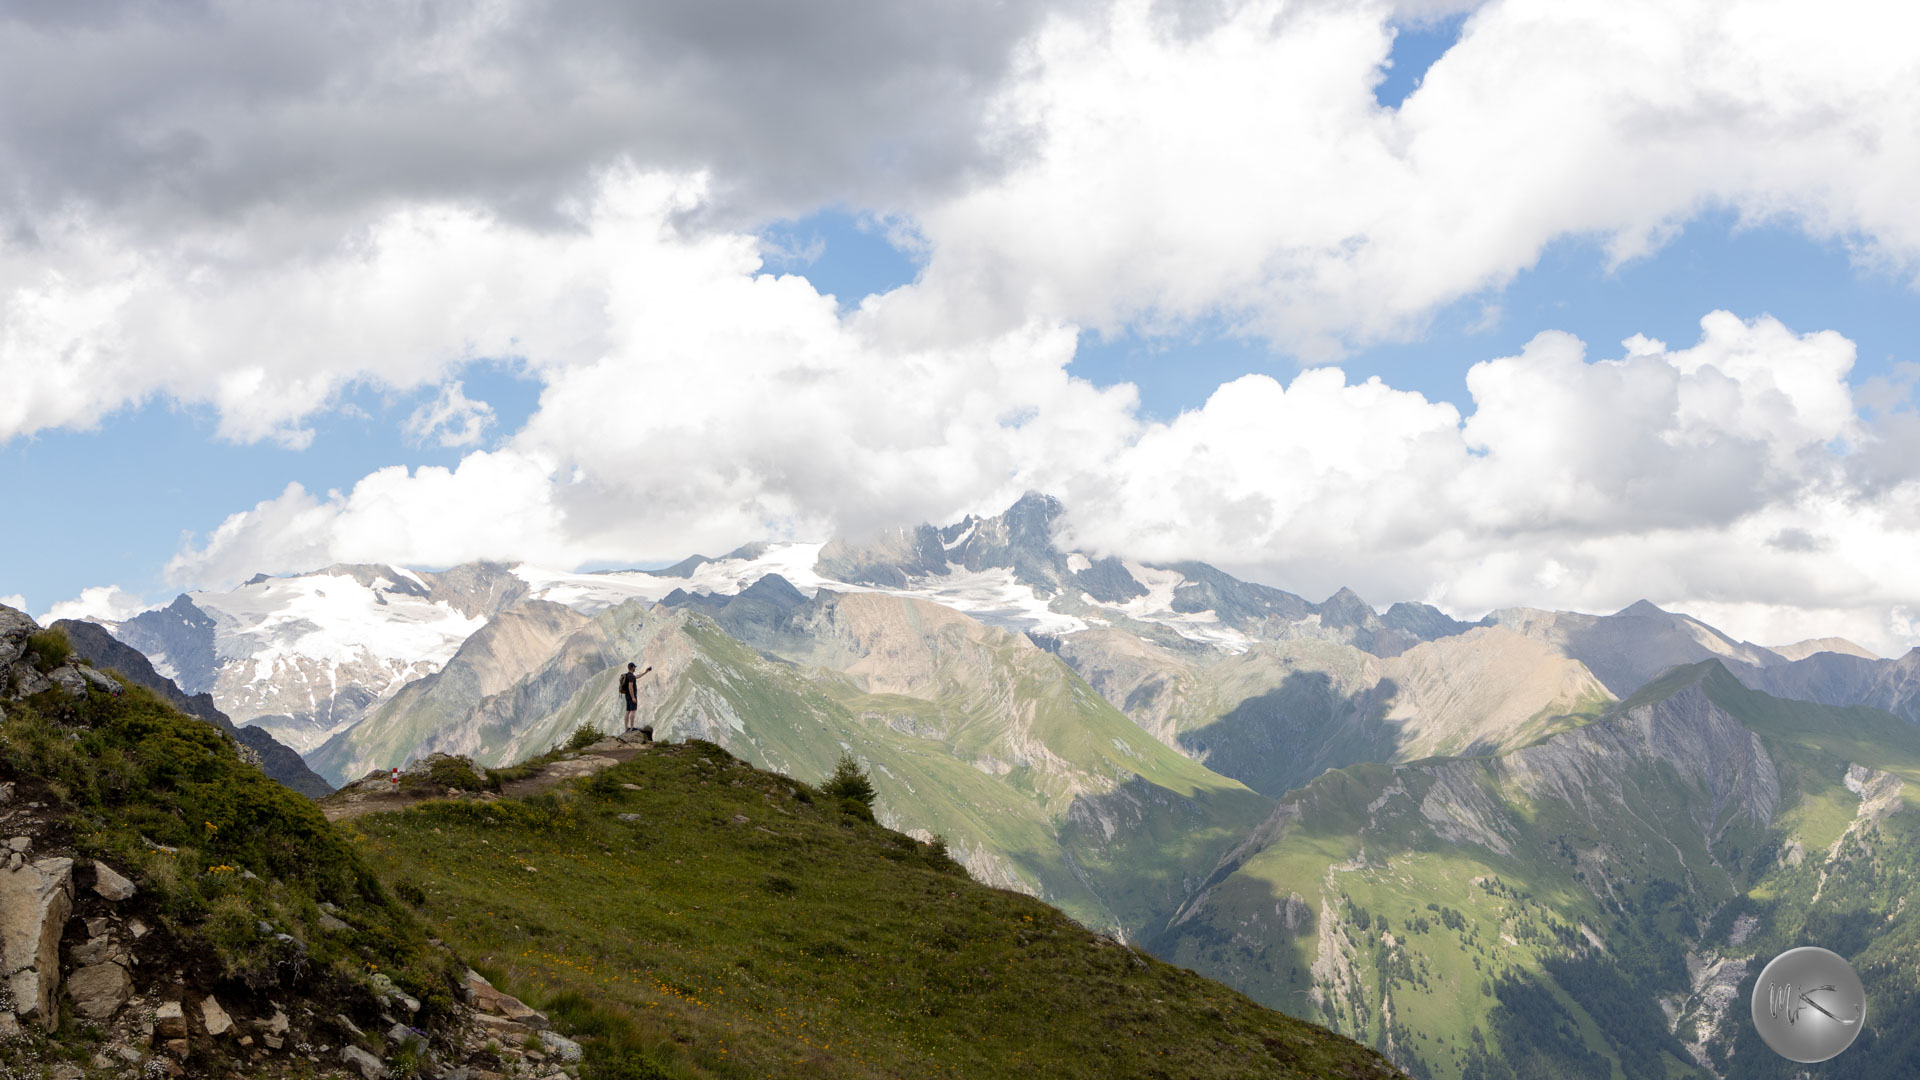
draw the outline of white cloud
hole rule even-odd
[[[10,594],[5,596],[0,596],[0,605],[11,607],[17,610],[24,610],[27,602],[23,596],[19,594]]]
[[[77,598],[57,603],[35,620],[44,627],[60,619],[118,621],[132,617],[149,607],[137,597],[113,585],[84,588]]]
[[[1461,38],[1398,111],[1379,108],[1372,93],[1392,41],[1384,7],[1243,0],[1198,32],[1174,33],[1149,0],[1120,0],[1056,14],[1029,43],[998,104],[999,133],[1016,165],[966,192],[919,208],[919,228],[932,248],[924,318],[1017,319],[1035,311],[1095,326],[1168,324],[1215,315],[1317,357],[1351,344],[1414,334],[1437,307],[1506,282],[1561,236],[1596,236],[1616,260],[1645,254],[1706,207],[1733,207],[1745,221],[1776,221],[1855,243],[1864,260],[1906,274],[1920,256],[1920,210],[1902,182],[1920,171],[1920,88],[1908,43],[1920,26],[1917,10],[1858,0],[1818,5],[1716,2],[1496,0],[1469,16]]]
[[[417,445],[431,441],[442,447],[477,446],[486,431],[494,422],[494,411],[488,403],[467,398],[462,383],[455,381],[443,387],[433,401],[424,403],[413,412],[403,426],[404,434]]]
[[[0,267],[0,439],[98,423],[111,410],[154,396],[213,405],[224,438],[304,443],[310,419],[351,383],[445,390],[414,422],[416,438],[472,446],[487,415],[454,381],[472,358],[516,356],[545,388],[523,430],[450,469],[386,469],[324,496],[293,485],[184,549],[169,570],[178,581],[211,583],[354,558],[433,564],[500,556],[573,565],[711,552],[768,532],[816,535],[998,508],[1027,486],[1066,495],[1083,541],[1141,555],[1198,556],[1312,593],[1351,583],[1375,598],[1425,597],[1465,614],[1520,601],[1602,609],[1639,597],[1714,608],[1768,627],[1780,612],[1842,613],[1889,645],[1912,631],[1920,584],[1904,566],[1920,532],[1919,420],[1891,386],[1862,414],[1847,385],[1853,346],[1838,334],[1715,313],[1686,349],[1638,338],[1601,360],[1558,332],[1475,367],[1459,407],[1327,370],[1228,382],[1202,408],[1163,424],[1142,421],[1129,386],[1102,391],[1069,375],[1077,328],[1176,327],[1213,316],[1311,355],[1414,331],[1440,306],[1501,284],[1564,236],[1598,236],[1618,260],[1645,253],[1706,207],[1848,241],[1873,266],[1909,273],[1920,253],[1920,211],[1907,190],[1920,165],[1920,87],[1911,56],[1915,12],[1856,1],[1822,5],[1495,0],[1470,15],[1462,38],[1398,111],[1373,100],[1395,12],[1386,5],[1225,0],[1188,19],[1144,0],[1065,5],[1031,36],[1017,17],[904,75],[905,101],[938,100],[937,154],[888,105],[823,151],[817,123],[770,130],[764,85],[698,104],[689,137],[650,157],[666,111],[631,129],[609,121],[648,86],[624,66],[606,91],[576,71],[539,90],[582,108],[526,145],[460,130],[420,142],[453,115],[508,116],[530,76],[513,51],[535,8],[504,4],[403,39],[433,45],[391,76],[326,55],[290,65],[255,117],[192,104],[227,99],[230,81],[154,104],[151,146],[108,138],[133,181],[60,174],[61,152],[0,123],[0,166],[28,192],[77,192],[8,207]],[[792,190],[741,198],[742,184],[789,164],[808,192],[860,189],[854,204],[923,246],[923,279],[843,315],[802,277],[766,274],[758,241],[714,224],[717,206],[788,204]],[[731,85],[726,73],[759,72],[751,41],[698,51],[686,86]],[[802,101],[806,119],[892,83],[855,72],[846,94]],[[216,4],[219,26],[285,45],[286,35]],[[294,116],[314,145],[253,159]],[[901,139],[916,165],[849,180]],[[0,56],[33,58],[18,24],[0,29]],[[139,100],[115,67],[110,101]]]

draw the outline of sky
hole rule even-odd
[[[122,616],[185,591],[354,560],[433,568],[485,557],[564,567],[655,566],[765,538],[849,536],[1002,509],[1028,489],[1064,499],[1063,544],[1145,560],[1198,558],[1317,599],[1347,584],[1377,605],[1420,599],[1468,619],[1507,605],[1610,612],[1644,597],[1763,644],[1840,634],[1890,656],[1920,644],[1920,209],[1909,193],[1920,159],[1920,14],[1889,3],[1234,0],[880,0],[376,5],[199,0],[179,5],[24,3],[0,19],[0,410],[0,599],[39,615]]]

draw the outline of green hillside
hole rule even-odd
[[[1920,929],[1906,903],[1919,837],[1910,809],[1920,776],[1920,730],[1870,708],[1839,709],[1774,699],[1742,687],[1716,661],[1674,671],[1590,724],[1499,756],[1360,766],[1328,773],[1283,801],[1283,824],[1218,871],[1205,893],[1147,943],[1163,955],[1246,990],[1257,1000],[1321,1021],[1387,1052],[1413,1075],[1484,1080],[1537,1076],[1648,1079],[1689,1076],[1788,1077],[1795,1069],[1756,1042],[1742,1010],[1765,959],[1794,944],[1822,944],[1854,959],[1873,994],[1873,1028],[1825,1075],[1881,1078],[1915,1074],[1906,1019],[1920,1018]]]
[[[1044,903],[972,882],[935,847],[872,824],[858,807],[742,762],[710,743],[665,745],[586,780],[525,800],[429,803],[406,812],[359,817],[351,828],[361,851],[444,939],[494,979],[584,1031],[602,1076],[637,1077],[1386,1077],[1392,1072],[1371,1053],[1127,946],[1096,936]]]
[[[881,821],[905,832],[942,835],[979,880],[1033,893],[1088,924],[1132,937],[1165,919],[1227,850],[1269,815],[1272,801],[1164,746],[1103,699],[1065,664],[1018,634],[996,630],[936,605],[890,597],[852,595],[819,604],[824,625],[799,640],[813,659],[833,658],[844,671],[757,651],[726,633],[706,614],[625,604],[597,615],[534,671],[453,721],[423,712],[380,718],[441,724],[438,745],[496,766],[542,752],[583,725],[610,732],[620,726],[614,685],[627,657],[643,657],[656,670],[643,686],[643,715],[665,739],[706,738],[759,766],[809,780],[825,776],[843,753],[852,752],[874,777]]]

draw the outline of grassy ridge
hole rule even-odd
[[[1392,1075],[1374,1054],[1329,1033],[1258,1006],[1235,992],[1095,935],[1039,901],[973,883],[936,849],[875,825],[803,785],[742,763],[709,743],[670,745],[565,789],[523,801],[436,804],[355,821],[358,846],[382,874],[425,897],[420,910],[441,935],[488,973],[585,1030],[603,1076],[806,1077],[1303,1077]]]

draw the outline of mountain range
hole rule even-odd
[[[646,666],[641,711],[662,737],[709,739],[759,766],[814,779],[850,752],[872,773],[882,822],[926,839],[939,834],[976,879],[1040,896],[1080,920],[1374,1045],[1417,1077],[1765,1075],[1731,1004],[1760,954],[1869,916],[1904,941],[1905,765],[1920,719],[1920,650],[1889,661],[1836,638],[1762,647],[1643,601],[1609,616],[1512,608],[1469,622],[1416,602],[1378,610],[1346,588],[1320,603],[1195,562],[1149,563],[1056,547],[1059,502],[1031,494],[1000,515],[824,543],[760,543],[661,569],[577,573],[480,563],[436,573],[351,565],[196,594],[107,628],[190,694],[205,692],[240,725],[274,732],[334,785],[443,751],[502,766],[548,749],[582,725],[617,731],[616,675],[631,660]],[[1862,1039],[1857,1075],[1890,1076],[1905,1043]],[[1887,996],[1912,993],[1904,975],[1868,978]],[[1863,962],[1882,963],[1872,944],[1844,939]]]

